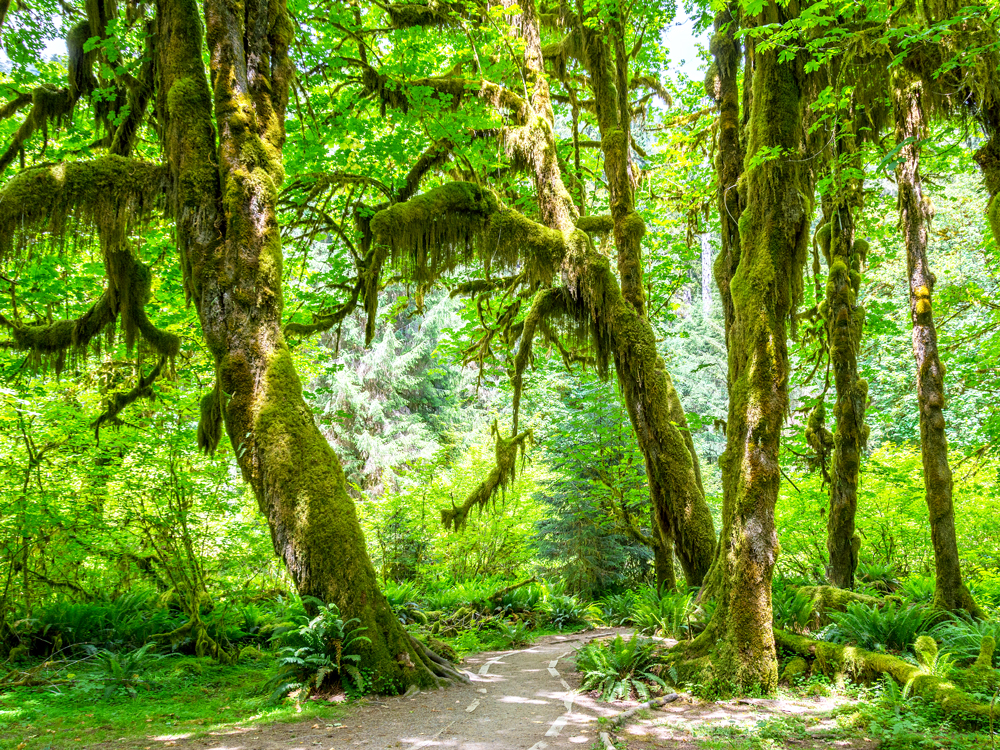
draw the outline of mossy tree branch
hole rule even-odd
[[[460,506],[453,505],[449,508],[441,508],[442,523],[446,529],[458,531],[464,528],[469,512],[475,508],[484,509],[492,500],[495,504],[497,495],[502,495],[515,480],[517,475],[519,456],[522,469],[524,464],[526,448],[532,441],[532,432],[528,430],[507,438],[503,437],[496,421],[491,428],[491,434],[495,440],[495,465],[485,479],[474,489]]]

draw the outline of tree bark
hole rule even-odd
[[[655,345],[655,337],[647,318],[642,279],[642,242],[646,225],[635,209],[633,166],[631,158],[629,105],[627,99],[627,56],[624,51],[624,32],[619,16],[612,14],[610,46],[599,32],[582,25],[578,28],[584,39],[583,60],[591,79],[606,174],[616,250],[617,268],[623,297],[634,312],[635,319],[627,324],[641,329],[642,346],[631,352],[623,351],[624,337],[616,334],[612,340],[617,374],[631,421],[645,460],[651,496],[663,537],[673,539],[688,586],[701,586],[715,555],[715,528],[704,496],[700,465],[680,399]]]
[[[855,525],[861,453],[866,443],[869,430],[864,422],[868,390],[867,382],[858,376],[857,358],[864,322],[865,311],[857,302],[860,285],[860,261],[867,247],[863,240],[856,240],[853,212],[859,207],[862,193],[860,180],[849,178],[827,205],[824,225],[819,232],[819,241],[826,256],[829,272],[825,303],[821,306],[827,325],[830,356],[836,390],[834,446],[830,475],[830,501],[827,527],[828,579],[831,585],[845,589],[853,589],[857,560]],[[853,151],[848,134],[837,132],[837,154],[849,157]]]
[[[276,552],[283,558],[299,592],[337,605],[345,619],[357,618],[368,640],[359,647],[363,665],[372,670],[374,690],[393,693],[413,683],[428,684],[453,673],[439,667],[405,633],[379,590],[339,460],[316,427],[281,331],[282,293],[282,252],[275,206],[283,175],[284,120],[291,66],[286,53],[293,33],[284,2],[208,0],[204,9],[214,92],[210,93],[203,66],[201,24],[195,0],[159,0],[157,18],[158,111],[163,119],[164,144],[174,189],[173,205],[186,288],[198,311],[206,340],[217,366],[216,405],[202,419],[223,419],[243,474],[269,523]]]
[[[743,172],[745,153],[740,134],[739,58],[741,51],[736,35],[738,23],[729,10],[725,9],[716,14],[710,47],[713,55],[713,64],[706,78],[706,92],[715,102],[719,110],[715,164],[717,180],[717,201],[719,214],[721,250],[714,264],[713,271],[720,293],[727,350],[731,352],[734,317],[731,282],[740,260],[740,240],[739,221],[744,211],[744,200],[737,185]],[[721,585],[724,563],[722,559],[723,544],[717,546],[712,565],[699,595],[699,599],[710,599],[715,597]],[[723,519],[732,513],[731,487],[723,482]],[[732,390],[732,382],[727,379],[727,390]],[[748,77],[745,82],[747,89],[752,86]]]
[[[901,144],[900,161],[896,168],[900,222],[906,249],[913,350],[917,372],[916,382],[926,503],[928,507],[935,560],[935,606],[949,611],[964,610],[976,616],[982,614],[962,580],[955,528],[952,475],[948,461],[948,449],[943,410],[945,405],[944,368],[939,357],[932,305],[932,295],[935,278],[929,267],[927,256],[928,228],[933,215],[930,201],[923,196],[920,169],[920,141],[925,134],[922,84],[897,77],[894,88],[894,105],[897,144]]]
[[[986,143],[973,155],[982,170],[989,200],[987,211],[987,218],[995,241],[1000,247],[1000,104],[993,98],[988,106],[982,107],[979,113],[979,118],[987,137]]]
[[[676,576],[673,563],[673,541],[664,536],[658,527],[654,511],[651,519],[654,525],[652,531],[655,542],[653,546],[654,558],[654,568],[656,579],[657,592],[660,596],[676,590],[677,586]]]
[[[732,323],[729,337],[730,399],[726,449],[720,461],[726,493],[717,582],[718,605],[706,631],[692,645],[690,653],[712,653],[712,679],[721,692],[772,691],[777,685],[777,662],[772,628],[771,579],[777,552],[774,512],[780,481],[779,455],[780,433],[788,405],[787,323],[801,292],[801,270],[806,255],[810,210],[797,154],[803,141],[801,71],[798,61],[779,62],[777,50],[755,50],[744,172],[745,208],[739,222],[740,256],[729,285],[732,299]],[[769,3],[763,10],[761,23],[779,23],[786,19],[776,3]]]

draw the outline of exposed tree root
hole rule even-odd
[[[831,677],[850,676],[859,681],[869,681],[881,675],[888,675],[901,685],[906,686],[912,694],[937,703],[942,710],[958,722],[976,724],[987,723],[1000,717],[1000,710],[988,704],[979,702],[948,679],[930,674],[924,667],[909,663],[895,656],[870,652],[856,647],[817,641],[775,629],[774,634],[777,645],[810,660],[813,670]],[[996,681],[995,670],[975,668],[969,670],[958,670],[959,674],[987,686]]]
[[[432,676],[438,687],[444,687],[455,681],[466,683],[470,682],[469,678],[444,658],[433,651],[410,634],[409,639],[412,650],[423,666]]]
[[[610,723],[611,727],[617,727],[623,725],[626,721],[640,712],[648,709],[662,706],[680,699],[680,695],[676,693],[671,693],[666,695],[647,701],[640,705],[622,712],[611,718]]]

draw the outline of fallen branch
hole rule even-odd
[[[998,710],[994,705],[979,702],[948,679],[929,674],[921,666],[909,663],[889,654],[875,653],[856,647],[818,641],[775,629],[774,636],[777,645],[813,661],[813,668],[830,677],[849,675],[858,680],[871,680],[877,675],[888,675],[901,685],[908,687],[912,694],[937,703],[943,711],[959,721],[969,723],[991,723]],[[973,670],[962,671],[987,673],[992,670]]]
[[[525,580],[505,587],[495,592],[488,597],[488,601],[491,603],[496,603],[506,595],[515,590],[538,581],[536,576],[532,576],[531,578]]]

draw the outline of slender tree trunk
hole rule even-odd
[[[595,95],[595,104],[608,187],[616,249],[617,267],[622,295],[635,314],[635,320],[620,321],[624,326],[641,329],[639,342],[626,340],[629,334],[614,336],[616,371],[634,429],[645,458],[651,497],[663,536],[673,540],[688,586],[701,586],[715,555],[715,530],[702,485],[700,465],[680,399],[656,347],[654,334],[647,319],[642,277],[642,242],[646,224],[636,211],[630,139],[630,111],[627,95],[627,55],[624,49],[624,31],[617,14],[610,23],[612,42],[584,26],[580,30],[584,40],[584,59]]]
[[[719,109],[715,166],[718,183],[717,197],[720,225],[721,250],[715,261],[713,271],[721,297],[727,352],[732,350],[731,338],[734,320],[733,302],[730,285],[740,259],[740,241],[739,222],[744,209],[744,200],[738,188],[739,180],[743,172],[745,154],[740,135],[739,61],[741,52],[736,34],[739,25],[727,8],[717,14],[714,23],[714,32],[710,45],[713,56],[713,65],[706,79],[706,92],[716,103]],[[723,545],[718,544],[712,566],[699,597],[708,600],[714,598],[721,587],[724,564],[722,559]],[[723,482],[723,519],[729,517],[733,511],[729,485]],[[732,391],[732,382],[727,379],[727,390]],[[744,82],[749,89],[751,82],[749,78]]]
[[[849,177],[826,207],[825,222],[817,235],[829,268],[826,299],[822,306],[827,327],[831,362],[836,390],[834,447],[830,476],[830,503],[827,527],[828,577],[830,584],[845,589],[853,589],[857,561],[855,526],[861,453],[866,443],[869,430],[864,422],[868,390],[867,382],[858,376],[857,355],[863,330],[865,310],[857,302],[860,285],[860,263],[868,245],[855,237],[854,211],[860,207],[862,192],[860,180]],[[836,153],[843,163],[834,165],[834,169],[846,173],[852,165],[850,158],[854,153],[853,140],[847,133],[836,131],[837,144]]]
[[[507,139],[523,151],[520,155],[532,168],[543,224],[562,233],[570,250],[563,263],[563,274],[573,292],[588,298],[586,315],[598,320],[602,335],[607,334],[629,414],[645,459],[653,503],[663,532],[673,540],[689,585],[699,585],[711,562],[716,541],[711,514],[701,490],[700,470],[678,396],[657,352],[654,332],[644,314],[641,268],[641,242],[646,226],[635,211],[629,173],[627,132],[621,128],[620,114],[623,104],[610,81],[615,74],[602,41],[588,46],[589,52],[603,55],[595,66],[599,73],[591,79],[598,95],[605,168],[609,176],[621,285],[612,275],[605,259],[597,253],[584,233],[576,228],[578,213],[559,170],[554,138],[554,118],[545,70],[534,0],[520,0],[521,28],[525,44],[524,74],[531,91],[531,106],[535,117]]]
[[[981,109],[979,118],[984,128],[988,140],[975,154],[975,158],[983,172],[985,186],[989,197],[987,216],[995,242],[1000,246],[1000,104],[994,100],[988,106]]]
[[[202,419],[223,419],[243,474],[269,524],[276,552],[282,557],[300,593],[337,604],[345,619],[357,618],[369,641],[360,647],[364,664],[373,670],[376,691],[392,692],[412,683],[429,683],[446,674],[405,634],[379,590],[339,460],[316,427],[281,331],[282,293],[282,253],[275,204],[283,178],[282,155],[285,111],[291,68],[286,52],[293,33],[284,2],[207,0],[205,14],[214,92],[210,93],[203,67],[201,25],[195,0],[159,0],[157,16],[157,64],[165,146],[174,186],[173,208],[186,287],[198,311],[208,346],[215,358],[218,378],[213,404]]]
[[[920,170],[920,140],[926,135],[921,83],[896,78],[894,94],[897,144],[901,144],[900,161],[896,169],[900,223],[906,247],[913,348],[917,371],[917,392],[925,493],[929,514],[936,569],[935,606],[949,611],[964,610],[981,617],[981,612],[962,580],[955,528],[952,475],[948,461],[948,449],[943,410],[945,404],[944,367],[939,358],[932,305],[932,296],[935,279],[927,260],[928,227],[933,214],[929,199],[923,197]]]

